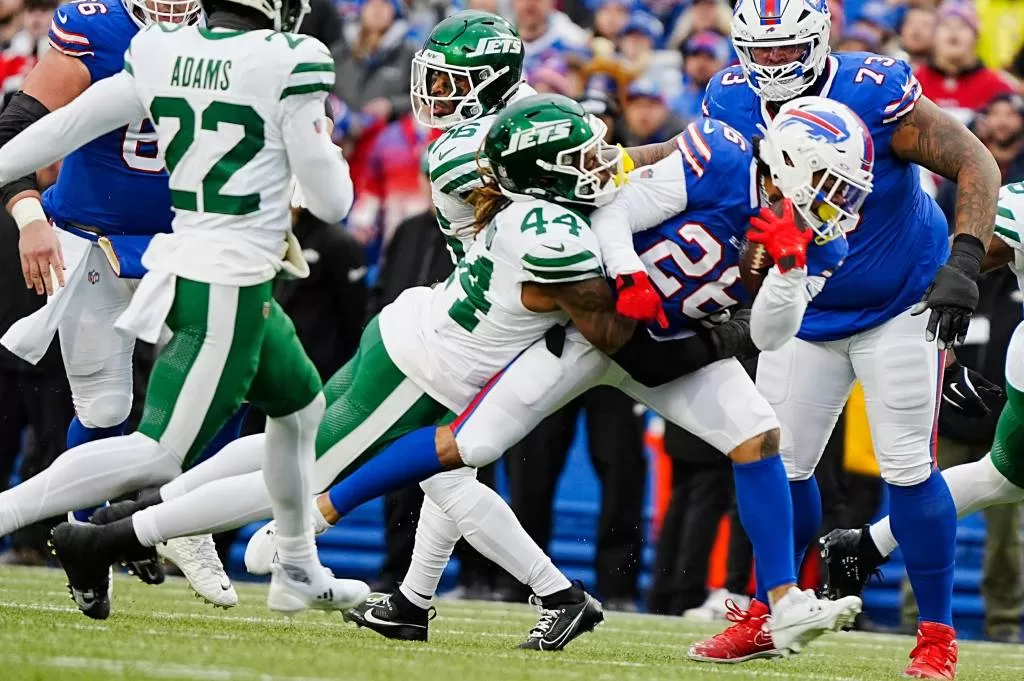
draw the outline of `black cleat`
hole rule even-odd
[[[602,606],[597,600],[575,585],[583,597],[581,601],[573,603],[562,603],[556,606],[545,606],[542,599],[532,595],[529,601],[540,609],[540,618],[529,634],[527,639],[517,647],[523,649],[551,651],[561,650],[575,638],[594,629],[604,618]]]
[[[109,594],[110,582],[110,566],[113,561],[105,559],[96,549],[96,535],[99,531],[99,527],[85,523],[74,524],[65,522],[57,526],[52,532],[50,544],[56,557],[60,562],[68,578],[68,587],[72,598],[84,614],[92,619],[103,620],[109,618],[111,606]]]
[[[166,575],[163,566],[155,547],[140,547],[130,556],[126,556],[122,564],[130,574],[137,576],[144,584],[157,585],[164,583]],[[134,500],[128,500],[111,504],[98,509],[90,518],[90,522],[96,525],[106,525],[128,517],[146,507]]]
[[[428,640],[428,624],[436,615],[435,609],[431,607],[425,610],[410,603],[397,590],[395,594],[375,593],[371,594],[364,603],[343,613],[344,620],[369,629],[389,639],[424,642]]]
[[[828,598],[834,600],[847,596],[861,596],[864,587],[872,575],[880,575],[878,568],[888,561],[888,557],[881,556],[871,539],[867,526],[860,529],[835,529],[819,540],[820,552],[826,567],[823,587]]]

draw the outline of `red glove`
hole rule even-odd
[[[784,274],[794,268],[806,268],[807,246],[813,236],[812,229],[801,229],[796,220],[792,203],[789,199],[784,199],[782,216],[778,216],[769,208],[761,208],[760,217],[750,218],[750,226],[746,235],[749,242],[763,245],[778,267],[780,272]]]
[[[662,306],[661,297],[653,287],[645,272],[635,272],[617,276],[616,281],[616,287],[618,294],[616,304],[616,310],[620,315],[646,323],[657,322],[661,328],[668,328],[668,322]]]

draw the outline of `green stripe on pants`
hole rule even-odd
[[[178,278],[176,282],[175,299],[166,322],[175,335],[158,357],[151,376],[139,432],[157,441],[182,458],[184,468],[190,467],[212,437],[234,413],[253,387],[263,388],[251,394],[251,401],[272,416],[280,416],[305,407],[320,389],[319,379],[294,335],[293,327],[271,298],[272,282],[246,287],[209,284]]]
[[[364,330],[356,356],[328,381],[325,392],[330,394],[328,408],[317,434],[317,460],[313,485],[319,490],[325,489],[335,481],[341,479],[374,456],[387,444],[410,431],[438,423],[449,411],[427,395],[394,365],[382,341],[377,317]]]

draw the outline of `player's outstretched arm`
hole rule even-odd
[[[340,150],[329,138],[332,127],[324,117],[323,98],[307,97],[282,120],[282,134],[290,166],[302,190],[307,208],[317,217],[327,223],[336,223],[345,217],[352,206],[354,193],[349,167]]]
[[[985,248],[992,238],[997,199],[1001,182],[999,167],[982,142],[963,125],[944,112],[928,98],[922,96],[910,114],[900,123],[891,140],[891,148],[899,158],[919,165],[956,183],[955,235],[969,235],[978,239]]]
[[[71,103],[49,114],[30,126],[0,149],[0,186],[20,176],[51,164],[92,140],[102,135],[148,115],[138,98],[132,77],[125,72],[120,72],[91,86]]]

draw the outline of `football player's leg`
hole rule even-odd
[[[480,393],[470,406],[448,427],[441,427],[443,437],[438,439],[448,447],[441,455],[477,469],[492,463],[531,431],[549,414],[597,383],[605,373],[609,364],[606,358],[572,331],[556,355],[543,340],[530,347]],[[460,532],[473,546],[543,598],[567,588],[569,584],[544,553],[529,537],[503,499],[461,469],[432,477],[421,484],[428,499],[456,524]],[[451,539],[450,527],[442,527],[439,519],[423,532],[422,561],[414,557],[405,581],[420,585],[415,592],[428,599],[434,594],[445,565],[439,565],[442,554],[449,556],[458,537]],[[435,525],[440,529],[428,542],[426,536]],[[421,546],[420,531],[417,532],[417,552]],[[491,517],[490,521],[482,523],[482,517]]]
[[[876,328],[855,337],[851,342],[850,355],[856,372],[864,387],[865,401],[876,457],[890,493],[890,522],[894,535],[902,547],[908,575],[920,609],[921,631],[929,641],[935,638],[936,646],[919,646],[920,651],[911,665],[922,664],[956,665],[953,650],[952,597],[956,526],[956,509],[947,484],[933,464],[938,398],[944,354],[924,340],[924,320],[905,313]],[[933,659],[929,650],[944,651]]]
[[[752,543],[763,582],[769,591],[772,615],[770,636],[764,636],[763,626],[767,621],[769,599],[753,602],[748,612],[737,611],[737,622],[721,634],[694,645],[689,652],[691,659],[713,662],[738,662],[777,654],[777,648],[798,652],[804,645],[825,631],[836,629],[852,621],[860,607],[859,598],[824,604],[796,588],[790,495],[785,468],[779,454],[779,424],[775,414],[736,360],[725,360],[653,390],[626,380],[620,387],[674,423],[690,431],[732,458],[740,518]]]
[[[75,300],[70,301],[58,328],[62,354],[76,413],[68,427],[66,443],[67,450],[92,441],[124,434],[132,402],[132,356],[135,342],[117,332],[113,324],[130,302],[135,282],[116,278],[98,247],[92,247],[88,256],[90,285],[75,292]],[[79,509],[74,516],[81,521],[86,521],[94,509]]]
[[[786,469],[793,512],[793,527],[794,567],[798,570],[808,547],[815,537],[821,525],[821,502],[814,471],[853,385],[853,369],[842,342],[814,343],[793,339],[777,351],[761,353],[757,367],[756,384],[776,413],[781,425],[780,453]],[[762,600],[766,595],[759,568],[758,573],[758,597]]]
[[[1024,392],[1014,387],[1008,380],[1006,387],[1008,400],[999,417],[992,451],[980,460],[948,469],[941,473],[949,488],[960,518],[997,504],[1014,503],[1024,500],[1024,417]],[[871,540],[881,557],[886,557],[894,551],[898,544],[892,532],[889,517],[885,517],[869,527]]]

